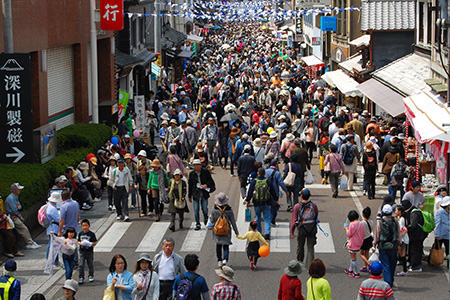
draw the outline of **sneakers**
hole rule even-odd
[[[21,252],[19,251],[13,254],[15,255],[13,256],[22,257],[25,255]]]
[[[352,275],[353,273],[353,271],[346,269],[344,269],[344,272],[349,275]]]
[[[28,244],[26,245],[26,249],[31,249],[33,250],[41,248],[42,247],[35,242],[31,243],[33,244]]]
[[[360,272],[368,272],[368,269],[364,267],[362,268],[360,268]]]
[[[358,273],[354,273],[353,271],[346,269],[343,271],[350,276],[348,277],[356,278],[360,278],[360,274]]]
[[[222,261],[218,261],[218,266],[219,268],[223,266],[223,265]]]
[[[276,223],[271,223],[271,227],[275,227],[274,228],[278,227],[278,224]]]
[[[223,267],[225,265],[227,265],[227,261],[225,258],[222,262]]]
[[[131,205],[130,207],[131,209],[135,209],[135,205]]]
[[[113,211],[117,210],[116,209],[115,205],[113,205],[112,208]]]
[[[420,267],[418,268],[414,268],[416,269],[410,268],[407,270],[410,272],[414,272],[415,274],[415,272],[419,273],[422,272],[422,268]]]
[[[354,274],[350,275],[350,277],[356,278],[360,278],[360,274],[358,273],[352,273]]]
[[[197,231],[201,229],[201,225],[199,224],[197,224],[195,228],[196,232]]]
[[[255,267],[253,261],[250,262],[250,267],[252,271],[256,268]]]
[[[122,220],[122,217],[120,216],[118,216],[117,215],[116,220]]]
[[[80,286],[82,284],[84,284],[84,278],[79,278],[79,282]]]
[[[131,221],[129,217],[127,216],[124,217],[124,222],[130,222]]]
[[[14,255],[11,253],[5,253],[5,257],[6,256],[10,258],[14,258]]]
[[[111,213],[113,210],[113,209],[112,205],[110,205],[109,204],[108,209]]]
[[[94,282],[94,276],[91,276],[91,274],[88,278],[89,282]]]
[[[270,240],[270,234],[265,234],[264,237],[266,240]]]
[[[400,276],[408,276],[408,272],[407,272],[402,271],[398,273],[395,275]]]
[[[293,210],[292,206],[288,206],[287,208],[287,212],[289,212]]]

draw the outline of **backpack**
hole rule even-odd
[[[210,95],[209,94],[209,88],[207,87],[203,87],[202,90],[202,95],[201,93],[202,98],[206,98],[204,99],[209,100]]]
[[[199,277],[198,273],[193,275],[189,278],[185,278],[184,274],[180,274],[180,278],[181,280],[177,290],[176,293],[175,299],[177,300],[181,300],[194,299],[193,292],[193,283],[197,277]]]
[[[392,175],[393,176],[394,176],[396,180],[401,182],[404,178],[406,175],[406,168],[405,164],[401,163],[399,163],[395,165],[394,168]]]
[[[422,213],[423,221],[424,219],[424,224],[422,225],[419,224],[419,225],[426,234],[427,232],[427,234],[433,231],[435,227],[435,221],[433,216],[430,212],[426,211],[423,211],[419,209],[413,209],[412,212],[419,211]]]
[[[299,211],[297,219],[296,224],[299,229],[299,234],[302,235],[311,235],[316,233],[317,231],[316,224],[317,218],[315,214],[314,207],[311,201],[306,202],[308,203],[301,203],[301,208]]]
[[[391,216],[387,221],[384,217],[381,220],[381,228],[378,246],[380,250],[393,250],[397,248],[397,225],[395,221]]]
[[[375,157],[373,156],[369,156],[366,151],[364,154],[365,154],[367,158],[367,162],[364,166],[364,168],[368,169],[372,169],[372,170],[377,168],[377,164],[375,162]]]
[[[344,153],[343,160],[344,164],[348,165],[352,165],[353,163],[354,158],[354,154],[352,150],[352,146],[346,145],[345,151]]]
[[[45,228],[49,227],[51,224],[50,220],[48,219],[46,209],[47,211],[48,205],[49,204],[43,204],[38,211],[38,216],[37,214],[38,222],[39,224]]]
[[[261,202],[265,202],[269,201],[270,197],[270,189],[268,181],[268,178],[263,179],[259,179],[255,178],[255,182],[254,201]]]
[[[229,229],[229,225],[226,217],[224,212],[226,208],[225,206],[222,210],[220,207],[216,206],[221,212],[221,216],[219,217],[215,223],[214,228],[214,232],[216,235],[223,236],[228,235]]]

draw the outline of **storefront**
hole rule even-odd
[[[302,60],[306,65],[307,67],[307,73],[310,79],[313,80],[317,80],[320,76],[324,67],[324,62],[315,56],[313,55],[309,55],[311,56],[303,57]]]

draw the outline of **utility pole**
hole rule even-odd
[[[155,13],[154,40],[155,38],[154,43],[155,53],[161,57],[161,19],[159,15],[160,15],[160,2],[157,0],[155,0]]]
[[[14,53],[13,37],[13,33],[12,14],[11,0],[3,0],[2,3],[3,19],[3,23],[4,45],[4,52],[7,53]]]
[[[99,123],[98,100],[98,75],[97,52],[97,33],[95,21],[95,0],[90,0],[90,40],[91,62],[91,73],[92,89],[91,93],[92,93],[91,99],[92,103],[92,122],[97,124]]]

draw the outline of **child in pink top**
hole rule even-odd
[[[355,210],[351,210],[348,214],[347,218],[351,224],[344,223],[344,228],[347,233],[347,239],[348,243],[347,247],[350,254],[350,267],[347,269],[345,269],[345,274],[346,273],[351,277],[360,278],[360,276],[356,258],[358,252],[359,252],[364,240],[364,227],[363,223],[359,221],[359,214]]]

